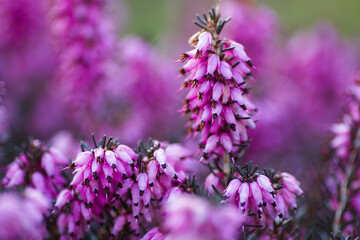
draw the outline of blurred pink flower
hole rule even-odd
[[[231,23],[224,31],[224,35],[234,40],[243,44],[248,54],[256,66],[263,70],[262,67],[269,58],[269,55],[272,50],[271,47],[274,47],[274,43],[278,30],[278,21],[276,13],[266,6],[251,2],[244,2],[233,0],[222,2],[221,11],[223,18],[231,17]]]
[[[202,240],[218,240],[237,239],[241,227],[245,218],[238,210],[230,206],[219,207],[211,206],[206,200],[196,196],[183,193],[164,205],[164,217],[161,228],[152,228],[142,239],[168,239],[175,240],[186,239],[193,240],[197,239]],[[160,229],[166,230],[164,234],[160,230]]]
[[[2,193],[0,196],[0,222],[1,226],[0,231],[0,239],[15,240],[22,240],[29,239],[31,240],[42,239],[46,236],[46,232],[44,216],[49,211],[50,203],[44,195],[35,189],[27,188],[24,193],[24,196],[20,196],[14,193]]]
[[[21,153],[15,159],[7,168],[6,176],[2,179],[2,183],[7,188],[13,188],[20,185],[25,186],[30,186],[41,192],[43,194],[50,199],[55,199],[58,193],[58,190],[65,186],[66,180],[62,175],[61,169],[65,167],[69,162],[65,155],[57,149],[53,147],[48,147],[40,142],[39,140],[32,140],[27,148]]]

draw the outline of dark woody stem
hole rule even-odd
[[[340,203],[335,213],[332,229],[333,229],[333,233],[337,234],[340,230],[341,226],[341,219],[349,200],[348,198],[349,192],[349,187],[353,173],[354,173],[354,167],[356,160],[358,157],[360,150],[360,129],[358,129],[356,133],[356,136],[354,142],[354,148],[349,158],[348,166],[347,167],[345,171],[345,178],[340,187]]]

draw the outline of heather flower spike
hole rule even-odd
[[[203,150],[203,158],[206,159],[210,157],[226,153],[235,156],[242,150],[241,144],[245,143],[248,139],[247,132],[248,127],[252,128],[256,126],[251,118],[256,109],[251,102],[248,94],[249,90],[246,84],[246,79],[251,78],[251,69],[254,68],[242,45],[231,40],[220,38],[220,34],[224,26],[231,18],[223,20],[213,8],[208,14],[204,14],[204,19],[200,15],[196,15],[199,21],[194,23],[202,29],[190,38],[189,42],[195,49],[182,54],[180,61],[186,62],[180,72],[185,77],[183,88],[189,89],[182,112],[190,115],[187,125],[189,133],[195,136],[200,132],[200,146]]]
[[[264,214],[272,220],[278,221],[279,219],[288,218],[291,216],[289,209],[294,211],[297,207],[296,202],[296,197],[302,195],[303,191],[300,187],[300,183],[295,179],[295,177],[287,173],[282,173],[276,174],[272,171],[267,171],[261,172],[257,170],[257,167],[253,168],[251,162],[242,167],[237,167],[232,179],[228,184],[223,194],[225,199],[224,202],[233,204],[239,208],[244,213],[257,213],[258,218],[262,219]],[[271,223],[267,224],[271,226]]]

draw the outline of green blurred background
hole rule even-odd
[[[286,33],[290,33],[300,28],[305,28],[319,20],[326,20],[332,22],[342,35],[349,37],[360,37],[360,0],[262,0],[261,2],[271,7],[278,13],[282,27]],[[191,13],[202,12],[211,6],[215,1],[209,0],[124,0],[128,6],[127,12],[129,20],[125,30],[126,33],[136,34],[146,38],[152,42],[158,40],[159,36],[166,31],[173,30],[177,25],[177,21],[185,21],[192,22],[193,18],[189,19]]]

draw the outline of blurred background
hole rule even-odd
[[[299,29],[309,27],[315,22],[321,20],[326,20],[332,22],[342,35],[349,37],[358,37],[360,33],[359,26],[360,17],[357,13],[360,3],[355,0],[305,0],[301,1],[291,0],[287,1],[271,0],[261,0],[257,2],[267,5],[273,9],[279,17],[280,22],[284,31],[289,34],[294,32]],[[150,41],[156,41],[156,37],[171,29],[182,22],[183,17],[190,11],[194,13],[201,12],[215,4],[216,1],[198,0],[193,1],[189,0],[154,0],[150,1],[136,0],[126,1],[128,9],[128,24],[125,29],[125,33],[135,34],[149,38]],[[152,21],[148,21],[145,19],[152,19]],[[225,2],[229,0],[221,0]]]

